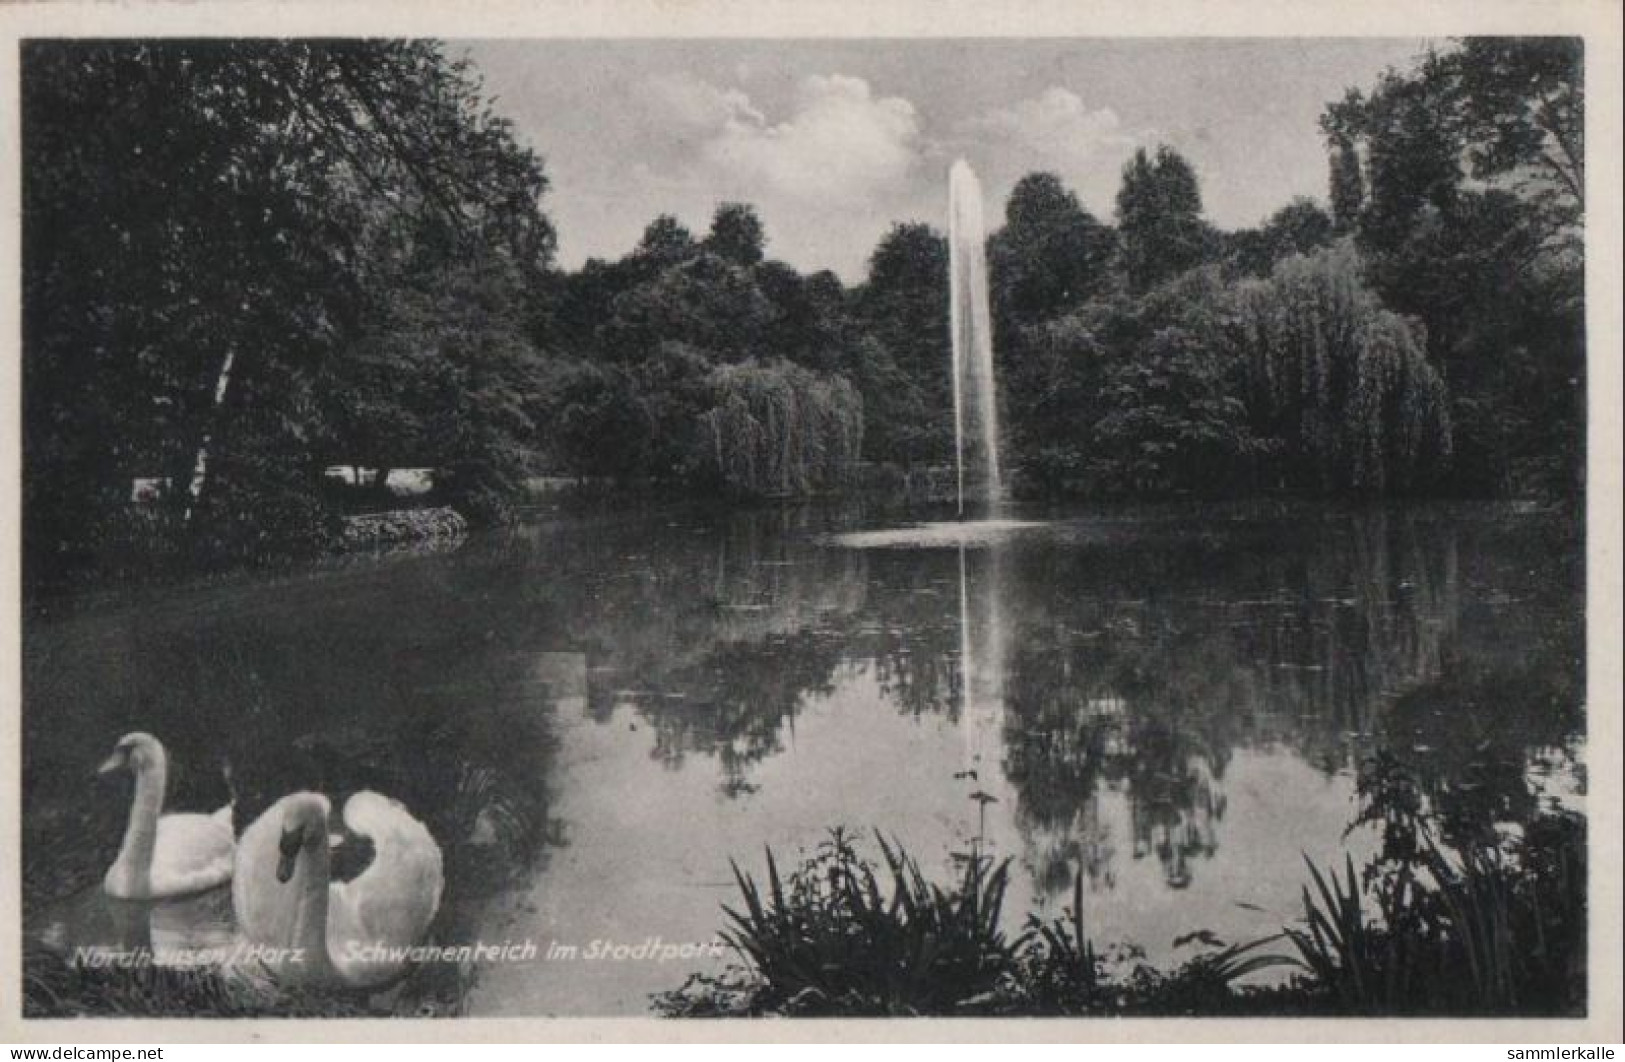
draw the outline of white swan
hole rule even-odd
[[[192,813],[162,814],[167,778],[167,756],[161,743],[150,734],[135,732],[123,736],[98,772],[103,774],[129,768],[135,776],[134,794],[120,852],[104,877],[104,890],[119,899],[161,899],[193,894],[224,884],[232,875],[233,863],[232,805],[228,805],[211,815]]]
[[[246,830],[239,841],[232,902],[240,930],[279,980],[340,987],[372,988],[397,978],[410,962],[410,950],[422,939],[438,909],[443,889],[442,853],[428,830],[397,801],[373,792],[357,792],[344,804],[343,825],[373,842],[374,861],[351,882],[332,882],[329,822],[331,804],[324,795],[302,791],[282,798]]]

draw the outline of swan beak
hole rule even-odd
[[[115,752],[97,768],[96,773],[101,776],[105,776],[115,772],[121,768],[124,764],[122,756],[119,752]]]
[[[285,884],[292,878],[297,860],[297,850],[291,853],[284,851],[280,853],[276,872],[277,882]]]
[[[279,857],[276,872],[278,882],[285,884],[292,878],[302,843],[302,835],[296,830],[285,830],[280,838],[279,847]]]

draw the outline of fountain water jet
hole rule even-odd
[[[992,339],[981,186],[968,164],[962,159],[954,162],[949,175],[949,305],[956,456],[958,520],[895,528],[850,532],[828,536],[831,543],[851,548],[951,548],[986,547],[995,550],[1014,533],[1044,526],[1040,523],[1006,518],[1004,512]],[[965,520],[967,489],[980,508],[976,519]]]
[[[979,487],[989,516],[997,517],[1003,491],[999,455],[997,413],[981,187],[971,167],[962,158],[952,165],[949,177],[949,212],[951,365],[955,420],[958,513],[964,517],[967,462],[973,468],[973,488]]]

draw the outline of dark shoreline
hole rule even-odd
[[[503,527],[472,526],[452,505],[427,505],[358,509],[342,514],[325,547],[314,550],[271,543],[255,562],[202,562],[177,555],[121,558],[113,568],[81,570],[49,583],[33,576],[25,546],[21,598],[24,618],[77,612],[108,600],[136,599],[153,588],[225,585],[241,580],[293,578],[323,572],[346,563],[397,558],[458,549],[471,539],[560,522],[577,523],[643,513],[682,512],[714,513],[815,510],[859,515],[862,527],[956,519],[953,500],[948,496],[895,494],[877,488],[814,497],[773,499],[701,498],[675,487],[621,486],[588,483],[532,493],[513,510],[514,520]],[[1569,520],[1583,540],[1586,507],[1585,498],[1464,498],[1452,496],[1324,499],[1279,495],[1211,499],[1187,497],[1102,498],[1070,494],[1013,498],[1009,508],[1037,519],[1095,511],[1110,518],[1187,517],[1198,510],[1216,523],[1264,517],[1291,520],[1306,514],[1337,516],[1372,511],[1496,512],[1505,517]],[[424,518],[419,513],[447,514]],[[350,527],[367,528],[351,535]]]

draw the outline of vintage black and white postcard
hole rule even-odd
[[[1619,1019],[1619,8],[1576,2],[1334,14],[1304,5],[769,7],[46,5],[1,14],[6,138],[6,543],[7,825],[21,858],[5,867],[8,1025],[83,1038],[233,1039],[253,1020],[299,1018],[262,1035],[437,1039],[558,1035],[549,1019],[592,1019],[604,1037],[720,1036],[934,1035],[908,1018],[978,1019],[957,1036],[1299,1038],[1309,1017],[1343,1039],[1615,1037]]]

